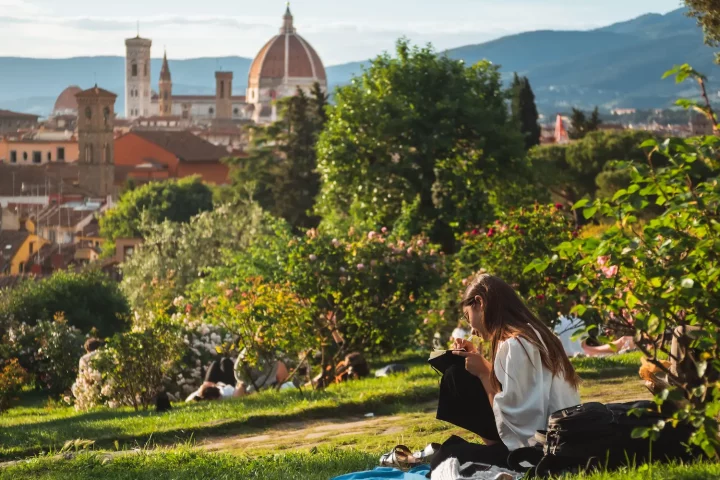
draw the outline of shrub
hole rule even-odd
[[[720,180],[716,177],[694,182],[692,172],[698,162],[718,175],[718,137],[709,137],[704,139],[686,140],[672,139],[660,144],[649,140],[643,145],[652,151],[647,156],[662,155],[667,159],[667,165],[657,169],[654,162],[625,165],[631,173],[631,186],[617,192],[612,199],[575,204],[587,219],[601,215],[616,222],[599,237],[583,238],[561,244],[557,250],[560,259],[573,262],[579,273],[569,278],[568,289],[587,295],[588,302],[576,307],[577,314],[586,317],[591,314],[637,332],[640,347],[651,362],[667,374],[671,385],[656,401],[680,400],[673,422],[688,421],[698,429],[690,441],[714,457],[719,450],[717,414],[720,410],[720,364],[717,360],[720,347],[720,322],[717,314],[720,308]],[[661,352],[669,353],[667,345],[658,342],[667,331],[672,331],[680,343],[688,348],[687,356],[677,359],[677,369],[670,371],[657,358]],[[659,206],[663,208],[662,213],[642,224],[637,220],[646,212]],[[695,326],[699,329],[691,334],[680,332],[677,327]],[[536,266],[553,268],[556,263],[545,259]],[[654,430],[642,433],[649,436],[663,427],[659,424]],[[657,344],[659,348],[649,349],[647,344]]]
[[[77,376],[78,362],[83,353],[83,344],[85,337],[78,329],[68,324],[63,314],[59,312],[52,321],[41,320],[34,325],[23,323],[12,328],[4,339],[1,357],[9,358],[16,357],[20,363],[34,378],[36,387],[48,391],[53,394],[61,394],[68,390]]]
[[[157,326],[140,331],[133,331],[115,335],[109,339],[106,346],[92,363],[92,367],[98,370],[109,387],[106,391],[108,397],[118,403],[131,406],[137,411],[141,407],[146,410],[153,402],[158,393],[163,390],[163,382],[181,355],[182,345],[176,330],[159,323]]]
[[[19,361],[15,358],[3,362],[0,371],[0,412],[6,410],[9,406],[11,400],[22,388],[29,380],[28,374],[20,365]]]
[[[68,324],[77,328],[86,333],[95,328],[101,336],[111,335],[126,328],[129,307],[117,284],[100,271],[90,270],[79,273],[60,271],[47,278],[37,282],[27,281],[16,288],[4,291],[0,296],[0,330],[6,331],[14,325],[25,323],[33,325],[40,321],[51,322],[57,313],[62,312]]]
[[[436,328],[450,328],[459,317],[457,306],[468,282],[481,270],[500,277],[513,286],[530,307],[547,324],[552,327],[561,313],[568,313],[572,299],[563,284],[563,279],[573,272],[572,267],[564,264],[556,264],[539,272],[536,268],[526,268],[534,259],[552,254],[552,248],[564,241],[571,240],[575,234],[572,221],[565,213],[561,204],[554,205],[538,205],[502,213],[493,224],[467,232],[460,237],[461,247],[453,260],[452,274],[440,297],[440,303],[429,314],[430,325]]]

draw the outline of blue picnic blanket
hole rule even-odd
[[[400,470],[388,467],[378,467],[370,471],[358,472],[336,477],[331,480],[383,480],[387,479],[412,480],[427,480],[427,476],[431,470],[429,465],[423,465],[414,468],[407,472],[403,472]]]

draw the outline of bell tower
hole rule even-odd
[[[97,86],[76,94],[78,105],[78,135],[79,157],[78,161],[80,186],[89,192],[100,197],[106,197],[114,194],[114,135],[113,130],[115,114],[114,107],[117,95]]]
[[[163,58],[163,62],[160,74],[159,87],[159,115],[163,117],[172,116],[172,83],[170,71],[167,59],[166,51]]]
[[[151,97],[151,83],[150,60],[152,40],[141,38],[138,32],[138,36],[126,40],[126,67],[125,98],[125,117],[131,120],[141,117],[150,115]]]
[[[215,71],[216,83],[216,103],[215,120],[232,120],[232,90],[233,72]]]

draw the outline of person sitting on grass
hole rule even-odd
[[[234,394],[235,397],[240,397],[270,388],[276,388],[286,383],[289,377],[289,370],[286,361],[280,360],[281,355],[277,355],[261,354],[259,362],[256,366],[251,366],[246,362],[247,350],[243,349],[240,353],[236,361],[234,368],[234,373],[237,384]]]
[[[485,445],[470,443],[456,436],[451,437],[434,457],[432,463],[433,469],[449,458],[457,458],[460,463],[475,462],[507,467],[507,458],[510,451],[534,444],[535,431],[546,428],[549,415],[558,410],[581,404],[578,389],[580,380],[569,360],[558,337],[529,310],[512,287],[498,277],[481,274],[468,286],[461,304],[465,319],[473,329],[473,333],[489,344],[489,360],[469,340],[457,339],[453,344],[454,354],[464,357],[464,364],[454,365],[446,370],[441,381],[437,418],[463,428],[480,436]]]
[[[207,400],[217,400],[234,398],[236,390],[236,380],[234,374],[234,365],[232,360],[224,357],[218,361],[213,361],[210,365],[206,373],[205,380],[198,390],[189,395],[185,402]]]

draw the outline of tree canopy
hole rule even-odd
[[[308,97],[302,89],[298,88],[296,95],[278,101],[280,119],[270,125],[253,127],[250,154],[247,158],[230,158],[232,183],[230,189],[232,197],[250,197],[268,212],[287,221],[291,226],[303,229],[315,227],[320,220],[311,213],[319,190],[319,180],[315,145],[326,120],[327,96],[317,82]]]
[[[541,129],[538,123],[539,116],[535,101],[535,96],[527,77],[520,77],[515,73],[511,89],[512,101],[511,103],[512,115],[520,130],[524,137],[525,147],[528,151],[532,147],[540,144]]]
[[[100,220],[101,233],[107,240],[107,249],[113,252],[115,240],[119,238],[135,238],[142,237],[142,222],[160,223],[167,220],[173,222],[186,222],[199,213],[213,209],[213,195],[211,189],[206,185],[202,183],[199,177],[194,176],[176,180],[171,180],[160,182],[151,182],[136,188],[128,190],[123,194],[115,206],[109,210]]]
[[[598,107],[595,108],[588,119],[584,112],[575,108],[572,108],[571,119],[571,127],[568,134],[571,139],[582,139],[589,133],[598,130],[599,126],[602,122],[600,118]]]
[[[487,61],[468,67],[462,62],[437,54],[430,48],[411,47],[406,40],[400,40],[394,58],[388,54],[377,57],[365,71],[349,85],[339,89],[335,96],[336,105],[329,112],[328,122],[318,142],[318,168],[322,177],[322,187],[317,209],[326,224],[338,227],[375,228],[394,225],[409,208],[413,210],[415,230],[407,234],[424,233],[447,249],[453,249],[454,234],[470,225],[479,224],[493,212],[493,205],[504,200],[503,196],[514,191],[509,185],[521,180],[523,157],[523,143],[517,128],[510,119],[498,69]]]

